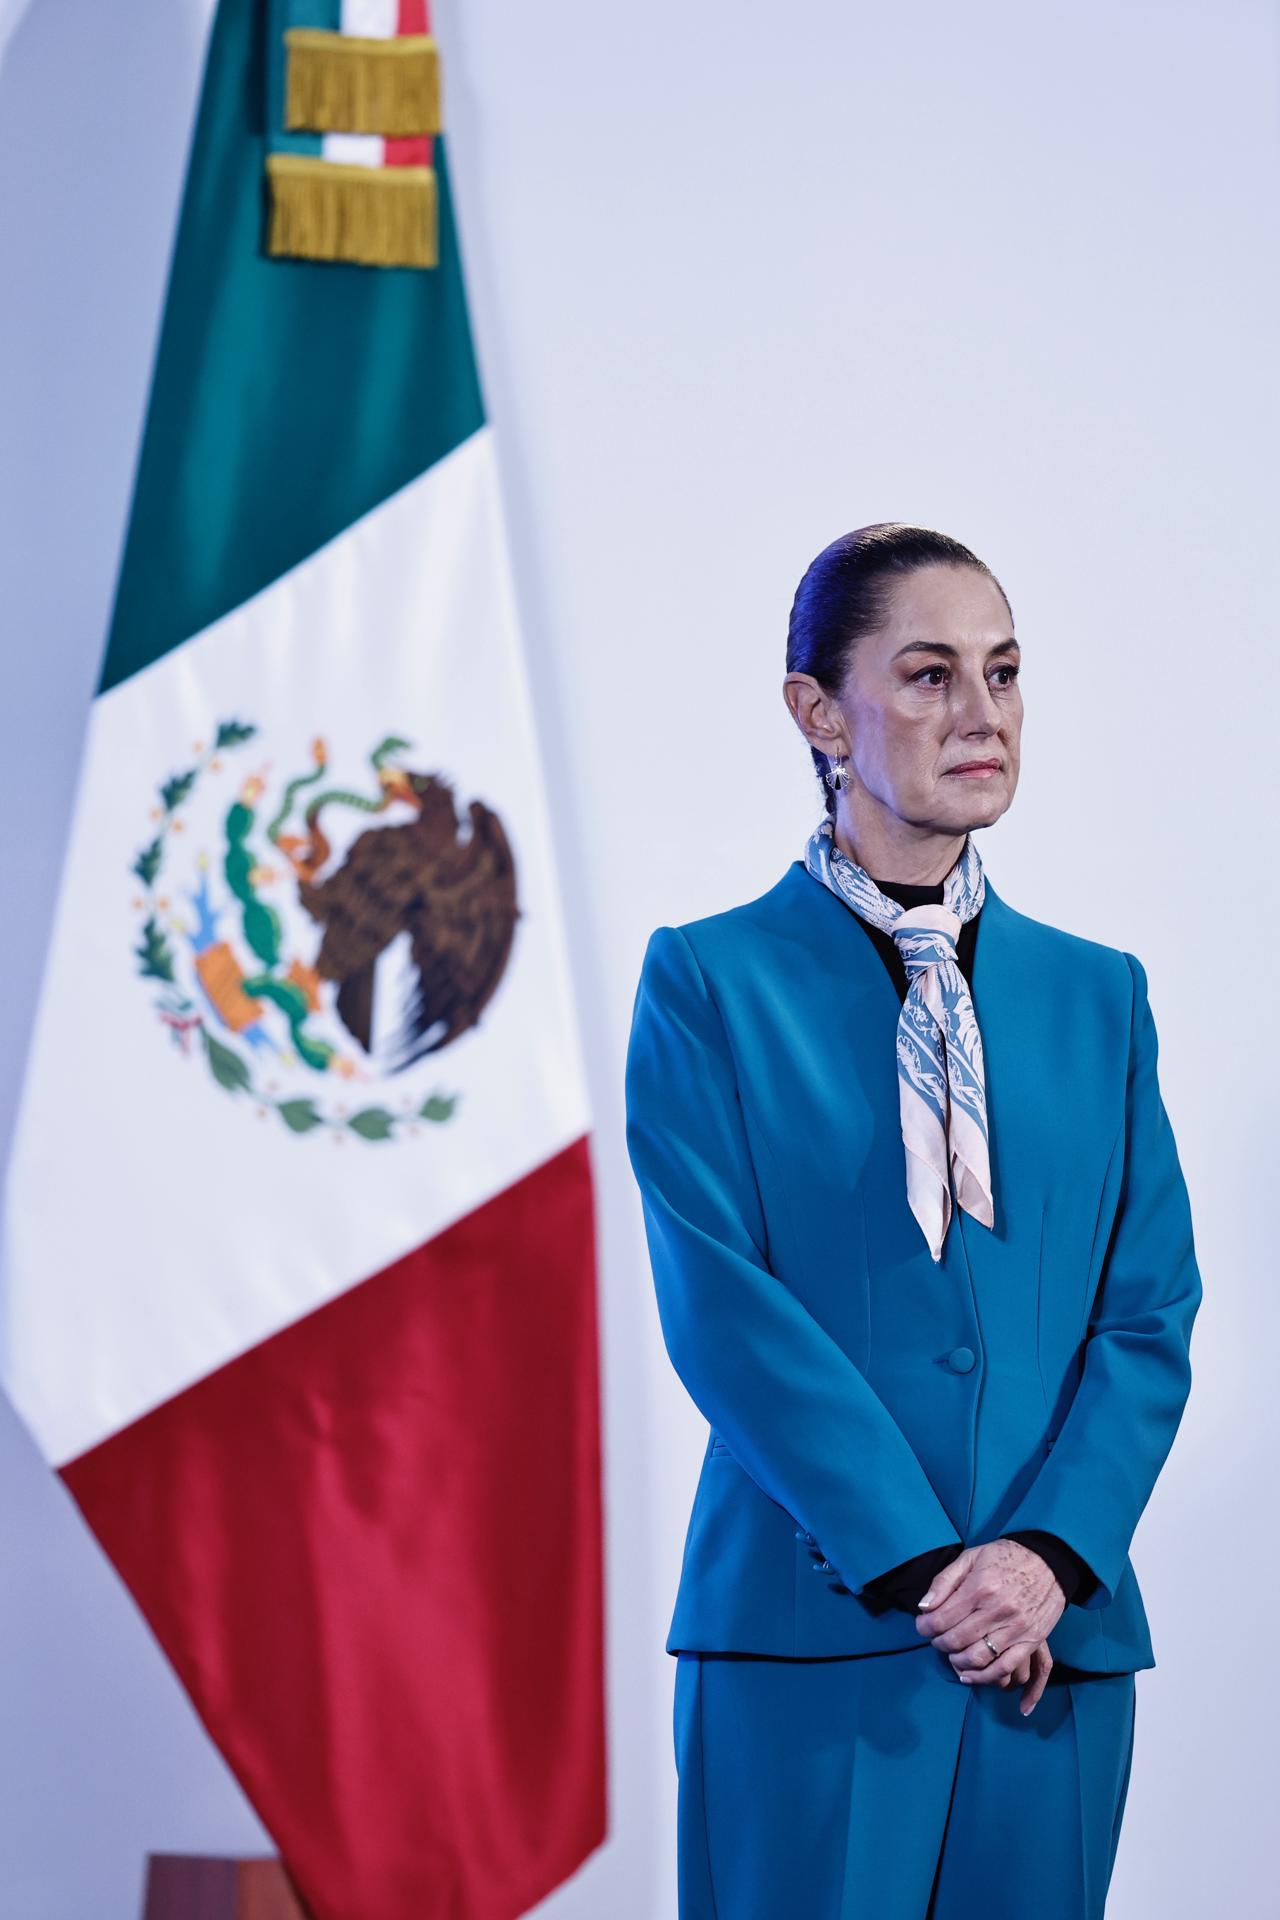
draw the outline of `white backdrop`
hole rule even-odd
[[[453,167],[484,379],[499,436],[591,1078],[600,1202],[609,1546],[611,1841],[539,1913],[565,1920],[673,1920],[672,1660],[662,1650],[705,1429],[664,1357],[623,1135],[622,1068],[635,979],[649,931],[761,893],[797,853],[821,803],[780,694],[787,607],[804,564],[833,534],[874,519],[911,518],[966,540],[1003,579],[1024,648],[1024,772],[1011,814],[982,841],[992,881],[1019,908],[1142,957],[1160,1032],[1162,1082],[1190,1184],[1206,1295],[1195,1336],[1193,1400],[1134,1547],[1160,1666],[1140,1676],[1135,1769],[1109,1912],[1121,1920],[1272,1912],[1270,1716],[1280,1705],[1263,1637],[1276,1584],[1273,1260],[1263,1260],[1276,1040],[1266,992],[1277,928],[1268,861],[1275,812],[1280,74],[1275,0],[1061,0],[774,8],[743,0],[626,9],[580,0],[438,0]],[[0,563],[6,752],[0,759],[6,993],[0,1003],[0,1153],[7,1141],[120,539],[210,0],[0,0]],[[265,1840],[105,1562],[12,1417],[0,1407],[0,1909],[33,1920],[135,1920],[146,1849],[253,1850]]]

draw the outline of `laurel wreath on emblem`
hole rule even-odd
[[[248,1095],[296,1136],[321,1131],[378,1143],[452,1118],[460,1096],[440,1091],[393,1106],[325,1100],[319,1085],[393,1077],[474,1027],[507,970],[518,918],[514,861],[502,821],[483,801],[470,802],[465,836],[448,779],[395,764],[411,743],[388,735],[370,756],[373,793],[328,787],[313,795],[295,820],[300,796],[323,781],[329,760],[324,740],[312,742],[312,768],[287,782],[274,814],[260,820],[268,787],[265,769],[247,775],[221,818],[217,861],[225,891],[214,886],[215,855],[200,848],[187,921],[160,890],[200,782],[223,771],[223,757],[258,736],[257,726],[229,720],[218,724],[211,746],[196,745],[194,763],[160,783],[151,816],[159,824],[130,869],[145,891],[133,904],[142,916],[135,953],[140,977],[160,983],[153,1005],[175,1044],[188,1055],[198,1043],[214,1082],[228,1093]],[[406,990],[389,1038],[375,1037],[379,960],[397,938],[407,947]],[[284,878],[294,880],[296,904],[321,931],[313,958],[292,951],[283,916],[265,895]],[[359,832],[337,864],[321,815],[337,807],[395,819]],[[278,1096],[277,1073],[296,1069],[320,1084]],[[263,839],[283,859],[283,869],[268,865]],[[337,1043],[317,1029],[326,1022]]]

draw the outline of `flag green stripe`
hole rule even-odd
[[[138,672],[261,590],[447,454],[485,422],[472,345],[443,138],[434,143],[439,182],[440,264],[433,269],[375,268],[268,258],[262,251],[265,72],[257,0],[220,0],[209,48],[130,515],[99,693]]]

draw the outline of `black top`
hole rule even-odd
[[[934,1575],[955,1558],[960,1549],[952,1543],[923,1553],[867,1582],[862,1590],[873,1598],[914,1614]],[[1087,1595],[1097,1583],[1089,1565],[1055,1534],[1037,1529],[1017,1531],[1003,1536],[1019,1541],[1036,1552],[1049,1566],[1064,1591],[1068,1604]],[[900,1000],[905,1000],[909,985],[904,963],[891,936],[856,914],[852,915],[879,952],[897,988]],[[881,891],[906,908],[943,902],[944,884],[916,885],[876,880]],[[960,928],[957,943],[958,963],[972,989],[973,963],[982,909]]]

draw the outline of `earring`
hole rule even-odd
[[[828,771],[824,777],[827,785],[835,791],[849,786],[849,778],[846,758],[842,755],[838,754],[829,758]]]

